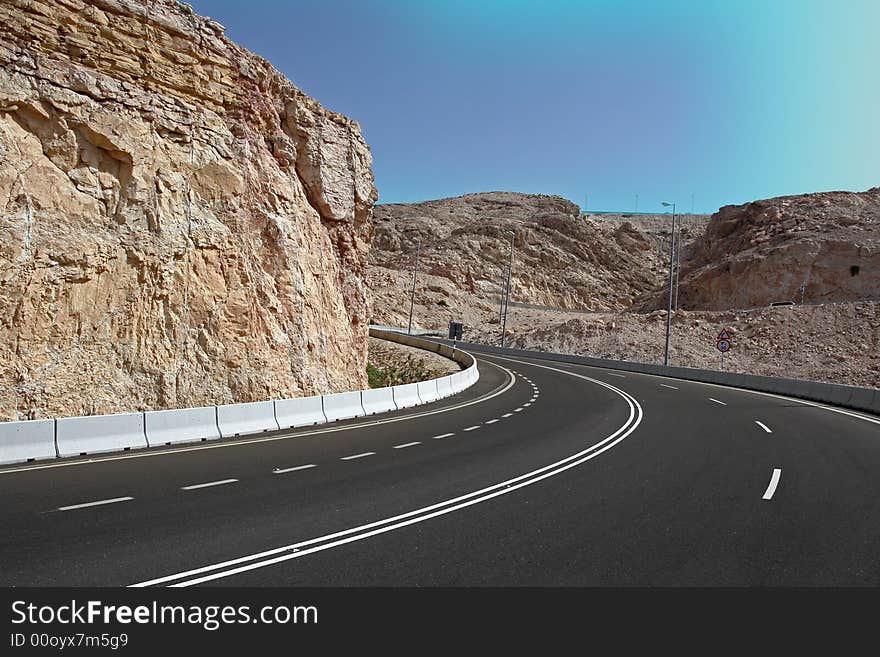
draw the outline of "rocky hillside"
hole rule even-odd
[[[4,0],[0,10],[0,420],[239,402],[366,387],[368,302],[365,285],[366,260],[372,235],[371,208],[376,198],[369,151],[356,122],[328,110],[304,94],[265,61],[228,40],[221,25],[172,0]]]
[[[375,238],[370,256],[371,287],[378,300],[374,315],[401,310],[395,301],[406,288],[407,272],[411,272],[417,242],[421,242],[420,273],[427,289],[446,296],[473,295],[490,305],[500,292],[500,282],[507,265],[511,230],[515,232],[512,295],[516,301],[570,309],[608,310],[629,308],[635,298],[655,288],[666,274],[669,217],[615,217],[579,216],[579,207],[561,197],[503,192],[489,192],[414,204],[378,204],[374,210]]]
[[[718,370],[721,354],[716,349],[716,336],[725,327],[733,336],[731,351],[725,357],[725,371],[793,378],[880,388],[880,306],[873,303],[842,304],[771,308],[767,307],[741,311],[680,311],[674,314],[671,329],[670,365]],[[508,344],[514,347],[588,355],[596,357],[662,364],[665,344],[666,310],[649,313],[601,313],[569,318],[517,309],[511,322]],[[483,332],[472,335],[476,340],[497,344],[499,333],[488,326]]]
[[[683,252],[683,267],[680,282],[680,307],[691,309],[720,309],[765,306],[775,301],[838,302],[880,298],[880,191],[880,187],[863,192],[826,192],[761,200],[741,205],[722,207],[710,220],[703,236]],[[648,310],[665,306],[663,292],[658,292],[636,302],[638,307]]]

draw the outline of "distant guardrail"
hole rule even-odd
[[[205,441],[331,423],[338,420],[369,416],[433,402],[458,393],[473,385],[479,378],[476,360],[464,351],[435,342],[389,330],[370,329],[371,336],[434,352],[458,362],[464,369],[450,375],[418,383],[306,397],[192,408],[9,422],[0,423],[0,464],[12,464],[40,460]]]
[[[880,389],[859,387],[802,380],[681,367],[676,367],[626,361],[602,359],[562,353],[512,349],[466,343],[457,343],[460,347],[480,353],[531,357],[554,361],[572,363],[630,372],[649,374],[764,392],[829,404],[880,415]],[[444,343],[451,344],[446,340],[440,340]]]
[[[413,329],[411,333],[408,333],[408,329],[404,327],[399,327],[379,325],[371,325],[368,326],[371,331],[374,330],[395,333],[407,334],[417,336],[433,336],[442,337],[447,335],[447,331],[443,329]]]

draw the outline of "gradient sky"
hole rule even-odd
[[[675,201],[682,210],[707,211],[760,198],[829,190],[863,190],[880,184],[880,0],[543,0],[421,2],[417,0],[190,0],[194,9],[223,23],[230,38],[268,59],[298,86],[326,106],[358,120],[372,151],[380,202],[411,202],[495,189],[561,195],[594,210],[633,210],[637,193],[640,211],[659,210],[661,200]]]

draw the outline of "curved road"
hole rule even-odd
[[[878,585],[880,574],[880,420],[867,415],[779,397],[699,383],[522,357],[478,356],[481,379],[475,387],[434,405],[314,429],[283,432],[247,439],[31,465],[1,470],[0,585],[322,586],[327,585]]]

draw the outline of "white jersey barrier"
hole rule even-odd
[[[392,386],[393,397],[398,409],[406,408],[423,404],[418,394],[418,383],[411,383]]]
[[[203,441],[307,426],[389,412],[432,402],[458,393],[474,384],[479,378],[476,360],[468,353],[439,343],[395,332],[370,329],[371,336],[431,351],[453,359],[463,367],[461,371],[433,380],[395,386],[301,398],[192,408],[0,423],[0,465],[36,460],[162,446],[172,444]]]
[[[349,419],[363,416],[366,414],[361,403],[361,391],[337,393],[323,396],[324,406],[324,412],[328,422],[345,419]]]
[[[319,395],[301,398],[275,400],[275,416],[280,429],[286,429],[325,423],[327,420],[323,410],[323,397]]]
[[[145,432],[144,413],[128,413],[122,414],[87,416],[56,419],[56,440],[58,455],[62,457],[111,451],[123,451],[135,448],[143,448],[148,446]]]
[[[361,401],[363,409],[366,415],[370,415],[392,411],[397,409],[394,398],[393,388],[388,387],[365,390],[361,391]]]
[[[150,411],[145,413],[145,429],[149,446],[153,446],[218,439],[221,437],[217,422],[217,407],[212,406],[170,410]]]
[[[274,401],[261,401],[248,403],[217,406],[217,423],[222,437],[250,434],[278,430],[279,426],[275,418]]]
[[[0,423],[0,463],[16,463],[40,459],[53,458],[57,456],[55,445],[55,420],[51,419],[41,420],[20,421]]]

